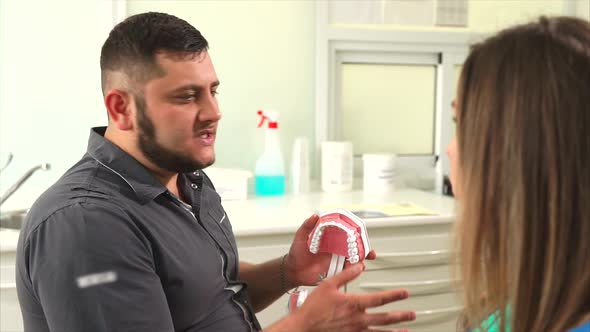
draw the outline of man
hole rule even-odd
[[[253,313],[264,308],[294,286],[316,284],[319,273],[327,269],[328,257],[311,255],[305,241],[319,218],[311,216],[297,232],[289,254],[261,265],[240,263],[230,223],[211,182],[201,170],[214,162],[214,143],[218,121],[221,117],[216,98],[219,82],[207,50],[208,44],[200,32],[183,20],[167,14],[148,13],[130,17],[114,28],[103,46],[101,55],[102,87],[109,120],[107,128],[92,128],[87,153],[61,179],[39,198],[30,211],[19,241],[17,256],[17,288],[26,331],[86,331],[251,331],[261,329]],[[321,283],[299,310],[273,325],[266,331],[360,331],[370,326],[390,324],[413,319],[413,312],[366,314],[365,309],[408,297],[406,291],[390,291],[366,295],[342,294],[337,289],[358,275],[363,267],[359,265]]]

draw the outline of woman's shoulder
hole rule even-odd
[[[588,321],[573,329],[569,330],[569,332],[590,332],[590,321]]]

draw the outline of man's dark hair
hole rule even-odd
[[[187,22],[175,16],[163,13],[150,12],[135,15],[129,17],[114,27],[110,33],[102,48],[100,60],[101,72],[101,79],[103,94],[108,89],[114,72],[124,73],[130,83],[137,82],[144,82],[162,73],[156,62],[156,53],[167,52],[180,56],[193,56],[207,50],[208,42],[199,31]]]

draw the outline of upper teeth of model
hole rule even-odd
[[[319,249],[321,238],[324,233],[324,228],[329,227],[336,227],[346,232],[348,236],[347,235],[348,253],[349,261],[354,264],[359,261],[358,251],[357,238],[354,231],[348,228],[341,224],[334,221],[329,221],[320,225],[316,230],[312,236],[311,244],[309,249],[311,253],[317,254]]]

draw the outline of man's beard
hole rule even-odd
[[[134,96],[137,108],[137,121],[139,129],[138,146],[148,160],[158,167],[176,173],[183,173],[190,172],[207,167],[213,163],[204,164],[189,157],[162,146],[157,142],[155,132],[155,127],[152,121],[146,114],[147,107],[145,101],[142,96]]]

